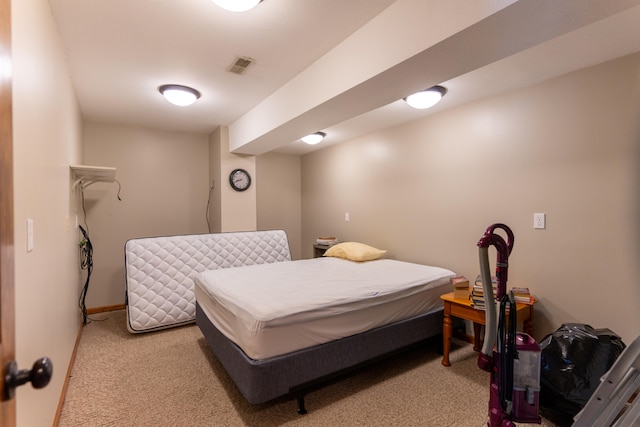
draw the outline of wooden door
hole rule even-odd
[[[7,365],[15,359],[14,290],[14,228],[12,131],[12,87],[11,64],[11,0],[0,0],[0,367],[2,374],[0,378],[4,378]],[[4,381],[0,381],[0,426],[14,427],[16,423],[16,408],[15,399],[2,401],[4,394]]]

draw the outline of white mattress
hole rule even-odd
[[[282,262],[202,272],[194,276],[194,291],[196,299],[205,314],[221,332],[240,347],[250,358],[258,360],[284,354],[355,334],[442,308],[439,296],[449,290],[449,279],[455,274],[448,269],[387,259],[359,263],[336,258],[323,257],[305,260]]]
[[[195,301],[192,276],[197,272],[249,265],[288,261],[291,260],[287,236],[282,229],[250,232],[233,232],[193,235],[166,236],[132,239],[125,243],[126,295],[127,307],[127,327],[131,333],[140,333],[183,325],[195,321]]]

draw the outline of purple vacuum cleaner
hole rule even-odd
[[[491,373],[490,382],[489,417],[487,425],[491,427],[508,427],[515,426],[514,422],[533,423],[542,423],[539,415],[540,365],[541,350],[539,346],[532,337],[524,333],[516,332],[517,316],[508,316],[508,312],[516,313],[516,306],[512,291],[507,294],[508,259],[513,247],[514,235],[510,228],[503,224],[494,224],[487,228],[478,243],[481,275],[485,300],[485,332],[483,346],[478,356],[478,367]],[[491,245],[497,249],[496,268],[496,291],[494,296],[489,261],[488,250]],[[507,240],[494,232],[501,229],[506,235]],[[495,304],[491,300],[499,301],[499,315]]]

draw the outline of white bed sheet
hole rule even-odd
[[[449,289],[449,279],[455,274],[447,269],[387,259],[359,263],[336,258],[323,257],[311,259],[206,271],[194,276],[196,300],[206,315],[221,332],[240,347],[250,358],[258,360],[284,354],[355,334],[441,308],[440,295]]]

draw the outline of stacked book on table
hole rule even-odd
[[[471,302],[471,306],[480,310],[485,310],[486,302],[482,283],[481,276],[478,276],[474,284],[469,298]],[[535,300],[531,294],[529,288],[525,287],[514,287],[509,290],[513,292],[515,302],[523,304],[534,304]],[[496,295],[497,279],[492,276],[492,282],[494,299]]]
[[[316,244],[320,245],[331,246],[337,243],[338,242],[336,237],[318,237],[316,240]]]
[[[529,288],[525,287],[515,287],[511,288],[512,293],[513,291],[515,302],[517,303],[530,304],[534,304],[534,299],[530,292]]]
[[[453,286],[454,290],[454,298],[467,300],[470,296],[469,281],[465,276],[457,276],[451,278],[451,282]]]
[[[474,283],[471,293],[470,297],[471,306],[479,310],[484,310],[486,305],[484,292],[481,275],[478,275]],[[495,298],[497,285],[497,281],[496,277],[492,277],[493,294]]]

